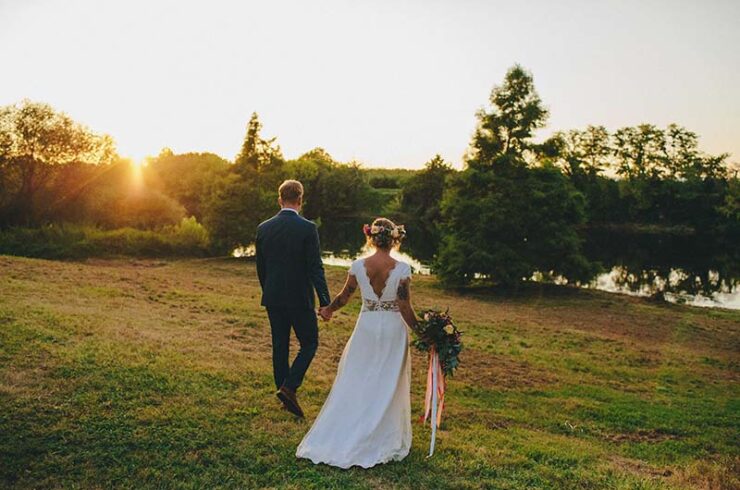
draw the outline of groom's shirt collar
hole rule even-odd
[[[297,215],[300,213],[295,209],[287,207],[283,207],[280,212],[286,211],[290,211],[295,213]]]

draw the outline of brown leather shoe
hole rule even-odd
[[[296,394],[294,390],[283,385],[278,391],[276,395],[280,400],[288,411],[301,418],[304,418],[304,414],[297,400]]]

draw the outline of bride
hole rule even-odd
[[[297,448],[296,456],[342,468],[357,466],[366,468],[393,460],[401,460],[408,455],[411,444],[410,385],[410,361],[406,326],[413,326],[417,321],[411,305],[410,294],[411,267],[407,264],[393,259],[390,254],[392,249],[399,246],[405,235],[404,229],[386,218],[379,218],[364,228],[368,243],[374,250],[374,254],[353,262],[342,291],[322,313],[325,317],[344,306],[359,286],[362,297],[362,307],[353,332],[341,356],[336,377],[330,393],[313,425]]]

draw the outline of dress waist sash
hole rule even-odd
[[[399,305],[396,300],[380,301],[376,301],[371,299],[363,298],[363,311],[400,311]]]

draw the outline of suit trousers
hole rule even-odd
[[[268,317],[271,325],[274,380],[278,390],[282,385],[295,390],[301,385],[306,372],[316,352],[318,345],[318,324],[316,312],[313,308],[297,307],[267,307]],[[290,335],[291,327],[294,330],[300,346],[298,353],[291,366],[289,365]]]

